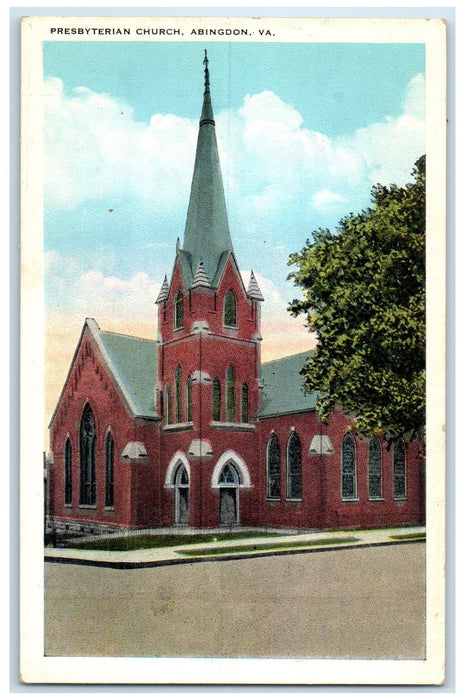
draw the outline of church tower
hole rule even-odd
[[[158,371],[156,390],[156,407],[161,418],[160,453],[165,461],[159,468],[165,475],[163,507],[164,522],[197,527],[215,527],[220,525],[251,524],[257,519],[258,439],[254,418],[259,406],[260,340],[260,307],[263,297],[252,271],[246,290],[237,264],[230,234],[220,166],[211,98],[208,59],[205,51],[205,82],[194,169],[183,243],[177,242],[174,267],[170,283],[166,277],[157,299],[159,338]]]

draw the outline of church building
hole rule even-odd
[[[424,482],[418,444],[398,440],[388,451],[386,442],[377,438],[362,441],[353,434],[350,418],[335,410],[328,425],[321,424],[316,408],[318,394],[304,394],[300,371],[311,351],[262,364],[260,322],[263,297],[253,272],[246,289],[238,268],[229,229],[210,93],[208,61],[205,57],[205,86],[193,176],[182,247],[178,241],[171,279],[165,278],[158,297],[158,341],[102,331],[94,319],[86,319],[65,383],[49,426],[51,453],[48,478],[48,520],[56,530],[87,533],[116,531],[121,528],[152,528],[178,526],[196,528],[245,526],[331,529],[419,524],[424,520]]]

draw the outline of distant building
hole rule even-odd
[[[51,467],[49,463],[48,508],[50,521],[58,530],[97,531],[179,525],[203,528],[238,525],[307,528],[338,528],[419,524],[424,518],[422,463],[417,445],[399,441],[389,449],[377,438],[361,441],[351,432],[349,419],[340,411],[333,412],[329,425],[321,425],[316,409],[317,394],[304,395],[300,372],[309,352],[262,364],[260,354],[260,316],[263,297],[252,271],[247,290],[239,272],[229,230],[210,95],[208,64],[206,59],[204,95],[189,206],[182,248],[178,242],[171,280],[165,279],[157,300],[159,340],[153,341],[101,331],[94,319],[87,319],[50,425]]]

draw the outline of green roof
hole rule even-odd
[[[300,372],[306,361],[313,354],[313,350],[276,360],[263,364],[261,369],[262,391],[262,404],[256,415],[258,419],[274,416],[311,410],[315,409],[319,394],[315,392],[306,395],[303,390],[303,378]]]
[[[157,363],[157,341],[148,340],[109,332],[100,331],[100,338],[107,357],[105,358],[134,414],[134,415],[150,418],[158,418],[154,402],[154,389],[156,381]]]

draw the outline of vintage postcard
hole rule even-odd
[[[46,17],[22,19],[21,250],[21,678],[24,683],[274,684],[442,684],[445,672],[445,378],[446,26],[443,20],[181,17]]]

